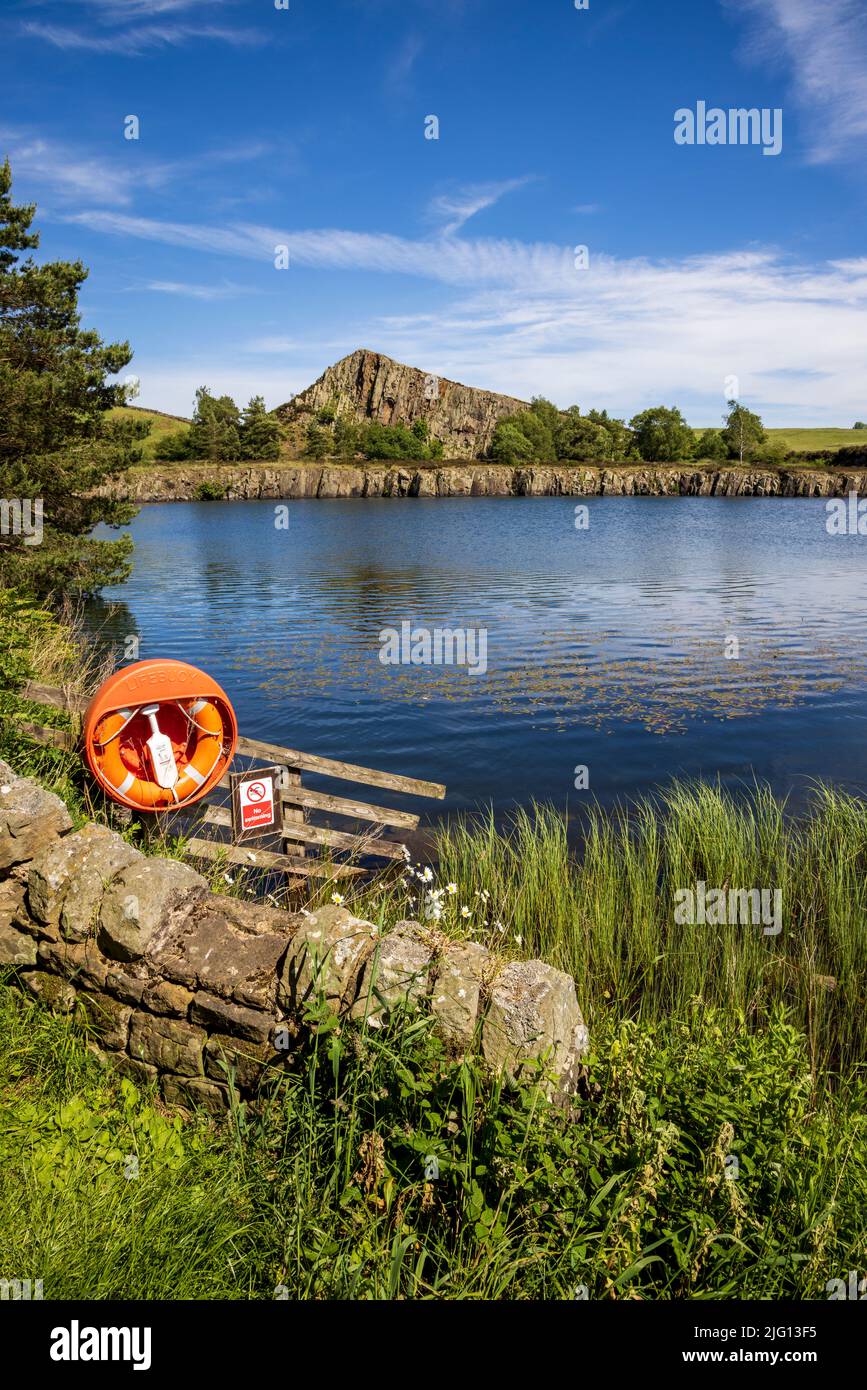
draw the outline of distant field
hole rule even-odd
[[[844,428],[768,428],[767,433],[770,440],[784,444],[788,449],[807,452],[829,449],[836,449],[852,445],[867,446],[867,430],[856,430]]]

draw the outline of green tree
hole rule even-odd
[[[558,424],[555,441],[557,458],[568,461],[610,461],[613,457],[613,442],[611,434],[601,424],[587,416],[582,416],[576,405],[565,412]]]
[[[757,446],[764,444],[767,437],[760,417],[734,400],[729,400],[728,405],[728,413],[724,418],[725,426],[721,432],[722,439],[728,451],[729,457],[738,458],[742,464],[746,455]]]
[[[322,459],[333,453],[334,443],[332,432],[328,427],[319,424],[314,420],[309,423],[306,431],[305,456],[317,459]]]
[[[240,427],[240,413],[234,401],[227,395],[215,398],[205,386],[196,391],[196,404],[190,427],[190,451],[193,458],[215,461],[235,461],[241,456]]]
[[[249,402],[241,417],[240,426],[240,457],[246,460],[277,460],[280,454],[280,430],[278,420],[266,410],[264,399],[260,396],[254,396]]]
[[[333,441],[334,453],[339,457],[353,457],[359,452],[360,442],[360,429],[357,423],[345,415],[338,415],[334,423],[333,434]]]
[[[622,419],[610,417],[606,411],[589,410],[586,418],[606,430],[611,440],[611,458],[615,463],[636,457],[633,435],[630,429]]]
[[[190,439],[190,426],[184,426],[179,429],[165,434],[157,440],[155,447],[155,457],[161,461],[167,461],[171,462],[188,460],[192,457]]]
[[[639,457],[647,462],[673,462],[692,458],[695,437],[678,408],[658,406],[649,408],[635,416],[630,423]]]
[[[514,465],[534,458],[533,446],[517,425],[508,420],[498,423],[494,431],[489,452],[492,459],[503,464]]]
[[[149,433],[149,422],[127,418],[108,420],[108,411],[125,403],[131,391],[107,379],[119,373],[132,359],[128,342],[105,344],[94,330],[81,330],[78,296],[88,270],[79,262],[53,262],[37,265],[31,256],[20,257],[39,246],[39,234],[31,230],[36,206],[14,206],[10,196],[12,177],[8,159],[0,168],[0,474],[4,499],[42,514],[41,539],[35,543],[35,527],[27,534],[6,524],[0,534],[0,583],[42,596],[61,591],[90,592],[121,581],[128,575],[132,540],[95,540],[90,534],[99,522],[118,528],[133,518],[136,508],[92,492],[141,457],[140,441]]]
[[[700,436],[696,436],[694,448],[694,457],[698,460],[705,460],[722,461],[728,457],[728,452],[720,430],[708,428]]]
[[[537,461],[554,461],[557,457],[552,426],[559,427],[560,412],[548,402],[538,398],[529,409],[517,412],[500,421],[495,428],[489,452],[491,457],[503,462],[531,459]],[[524,440],[526,449],[517,442],[516,434]]]
[[[562,412],[549,400],[540,396],[532,398],[530,410],[544,425],[553,440],[562,418]]]

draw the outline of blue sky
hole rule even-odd
[[[264,0],[6,0],[0,19],[4,64],[0,149],[12,157],[15,196],[38,201],[42,257],[82,258],[91,270],[82,299],[86,321],[109,338],[130,338],[144,405],[188,415],[196,385],[281,404],[346,353],[361,345],[473,385],[630,415],[654,402],[679,403],[693,424],[719,424],[729,377],[770,425],[849,424],[867,416],[867,268],[864,159],[867,148],[867,4],[862,0],[594,0],[583,11],[570,0],[288,0],[287,10]],[[710,106],[782,109],[783,148],[776,158],[755,145],[676,145],[674,112],[703,100]],[[139,140],[123,138],[129,115],[139,117]],[[576,269],[574,247],[588,247],[589,269]],[[289,269],[274,265],[277,245],[289,246]],[[439,140],[425,139],[425,119],[439,120]]]

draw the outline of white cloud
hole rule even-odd
[[[118,29],[98,34],[91,31],[66,28],[34,21],[22,25],[22,33],[42,40],[63,51],[84,51],[134,56],[153,49],[181,46],[189,40],[211,40],[225,42],[234,46],[249,46],[264,42],[263,36],[253,31],[220,27],[211,25],[195,25],[172,23],[144,25],[138,28]]]
[[[724,405],[726,376],[737,375],[743,398],[777,424],[847,423],[865,410],[867,351],[863,328],[867,306],[867,257],[821,263],[795,262],[770,249],[693,256],[674,261],[593,256],[589,271],[575,270],[570,249],[547,244],[448,237],[420,240],[331,229],[290,232],[247,224],[219,227],[164,223],[103,210],[70,218],[100,231],[271,264],[275,243],[290,246],[290,270],[273,273],[288,276],[303,269],[389,272],[443,285],[443,305],[423,313],[403,312],[342,322],[342,344],[305,344],[308,365],[295,363],[293,390],[318,376],[329,360],[364,343],[441,375],[525,397],[542,392],[563,405],[576,401],[630,414],[653,402],[679,403],[695,424],[717,423]],[[278,338],[268,340],[277,353],[291,349]],[[292,395],[288,380],[272,404]]]
[[[208,301],[216,301],[236,298],[251,291],[242,286],[226,283],[210,285],[165,281],[152,281],[145,287],[150,291]]]
[[[791,66],[796,97],[806,114],[809,146],[813,162],[827,162],[847,155],[854,143],[860,147],[867,134],[867,8],[862,0],[727,0],[729,7],[753,20],[752,53],[760,61],[786,60]]]
[[[440,195],[431,201],[429,215],[438,223],[443,223],[441,230],[442,235],[452,235],[461,229],[468,220],[479,212],[496,204],[503,196],[532,182],[532,175],[504,181],[483,183],[464,186],[452,193]]]
[[[0,126],[0,137],[11,162],[15,179],[27,179],[61,199],[95,199],[118,206],[128,206],[140,189],[161,190],[182,179],[186,184],[209,169],[239,162],[248,164],[269,150],[265,144],[248,144],[201,152],[184,160],[161,162],[151,160],[141,152],[135,142],[117,141],[125,153],[112,160],[94,157],[62,142],[28,134],[22,130]]]

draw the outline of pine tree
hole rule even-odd
[[[263,397],[253,396],[242,415],[240,431],[241,457],[247,460],[275,460],[279,458],[280,450],[280,432],[278,420],[267,412]]]
[[[214,461],[235,461],[241,456],[240,411],[230,396],[214,397],[205,386],[196,390],[196,405],[192,419],[189,436],[190,458]]]
[[[127,388],[106,380],[126,367],[132,356],[128,343],[105,344],[94,330],[81,330],[77,296],[88,272],[80,262],[53,262],[40,265],[20,255],[39,246],[39,233],[31,231],[36,205],[14,206],[11,200],[12,175],[8,159],[0,168],[0,493],[4,502],[0,540],[0,584],[40,595],[69,591],[90,592],[126,578],[132,544],[128,536],[111,542],[89,538],[98,522],[120,527],[131,519],[136,509],[128,504],[92,495],[94,489],[141,457],[137,442],[149,432],[149,424],[126,418],[108,421],[107,411],[127,401]],[[14,523],[25,509],[33,517],[41,509],[42,525],[25,533]]]

